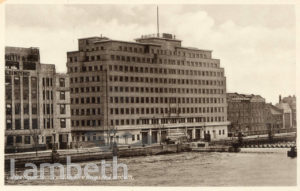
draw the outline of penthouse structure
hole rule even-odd
[[[57,74],[55,70],[55,66],[50,64],[40,64],[39,48],[29,48],[7,47],[5,49],[5,105],[6,109],[5,148],[7,152],[16,151],[51,148],[54,144],[61,148],[69,148],[71,139],[69,99],[69,77],[65,74]]]
[[[225,139],[227,135],[227,114],[226,91],[226,79],[224,75],[224,70],[220,65],[220,60],[212,58],[212,51],[181,46],[181,40],[176,39],[174,35],[164,34],[143,36],[132,42],[114,40],[104,37],[95,37],[78,39],[78,50],[67,53],[67,65],[70,78],[71,110],[71,121],[73,140],[76,144],[87,145],[91,142],[95,142],[103,144],[110,142],[114,137],[119,144],[132,144],[139,143],[148,144],[162,142],[173,134],[182,133],[190,139],[203,139],[207,134],[212,139]]]

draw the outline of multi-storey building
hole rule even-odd
[[[268,130],[265,123],[265,117],[264,113],[265,107],[265,99],[258,95],[250,95],[234,93],[227,93],[228,113],[228,120],[232,123],[229,127],[229,131],[231,135],[235,135],[240,132],[241,132],[247,135],[263,134],[267,134]]]
[[[283,97],[281,101],[281,95],[280,98],[279,104],[281,102],[286,103],[290,106],[292,113],[292,128],[296,128],[297,126],[297,121],[296,106],[296,97],[294,94],[293,96]]]
[[[65,124],[69,124],[70,116],[69,111],[63,116],[57,111],[61,105],[66,105],[65,108],[69,108],[69,101],[57,99],[61,97],[54,96],[63,90],[68,98],[69,94],[68,89],[68,76],[55,74],[55,66],[50,64],[41,64],[38,48],[28,48],[6,47],[5,50],[5,88],[6,120],[5,142],[7,151],[40,149],[45,148],[51,148],[54,143],[60,148],[66,148],[70,143],[71,133],[70,125],[58,125],[59,123],[63,124],[63,119],[65,120]],[[60,79],[65,81],[64,87],[60,87]],[[64,138],[66,135],[68,139]]]
[[[292,96],[286,97],[285,96],[282,100],[281,98],[281,94],[279,97],[279,103],[276,104],[276,107],[283,110],[283,117],[282,115],[283,121],[283,129],[285,129],[288,131],[295,131],[297,125],[296,120],[296,98],[295,96],[291,97]]]
[[[79,50],[67,53],[67,65],[70,78],[71,106],[71,120],[73,141],[85,145],[92,141],[107,143],[114,136],[119,143],[132,144],[140,142],[145,143],[157,143],[163,141],[173,132],[183,132],[191,139],[202,139],[206,133],[213,139],[222,139],[227,137],[227,115],[226,92],[226,79],[224,75],[224,70],[220,65],[220,60],[212,58],[212,51],[180,46],[182,42],[169,33],[160,35],[143,36],[134,42],[129,42],[109,39],[105,37],[95,37],[79,39]]]
[[[267,129],[270,130],[275,133],[279,133],[283,132],[283,110],[278,108],[270,103],[266,103],[265,106],[265,112],[264,112],[266,123]]]

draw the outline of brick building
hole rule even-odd
[[[39,49],[35,48],[28,48],[6,47],[5,50],[5,104],[6,110],[5,147],[7,151],[22,150],[32,150],[35,148],[45,149],[43,148],[51,148],[54,142],[60,148],[65,148],[69,146],[71,138],[70,118],[69,112],[62,116],[57,109],[62,105],[66,105],[67,111],[69,108],[69,100],[61,100],[56,96],[63,88],[67,97],[69,96],[68,83],[68,78],[66,75],[56,74],[54,65],[40,63]],[[63,126],[59,125],[61,119],[65,119],[67,125]],[[65,81],[65,87],[60,87],[59,80]]]
[[[232,123],[229,127],[229,131],[231,135],[237,135],[238,132],[241,132],[246,135],[267,134],[268,132],[265,122],[265,117],[264,113],[265,109],[265,99],[258,95],[252,95],[233,93],[227,93],[228,115],[228,120]]]
[[[169,34],[143,36],[134,42],[114,40],[104,37],[95,37],[79,39],[78,51],[67,52],[67,65],[70,78],[71,106],[71,120],[73,141],[82,145],[95,141],[103,144],[109,142],[114,136],[119,143],[128,144],[141,143],[157,143],[163,141],[173,133],[183,133],[191,139],[197,139],[204,138],[204,134],[209,134],[212,139],[222,139],[227,137],[227,125],[226,82],[223,69],[220,65],[220,60],[212,58],[212,51],[180,46],[182,41]]]

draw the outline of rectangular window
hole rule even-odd
[[[33,118],[32,121],[32,129],[38,129],[38,123],[37,125],[38,122],[36,118]]]
[[[30,144],[31,142],[31,137],[29,136],[25,136],[24,142],[26,143],[24,144]]]
[[[60,114],[66,114],[66,108],[64,107],[67,107],[63,104],[61,104],[60,107]]]
[[[6,122],[6,129],[8,130],[12,129],[12,121],[9,119],[7,119]]]
[[[15,128],[16,130],[20,130],[21,128],[21,123],[20,119],[15,119]]]
[[[22,136],[16,136],[16,143],[22,143]]]
[[[12,113],[12,105],[10,104],[6,104],[6,115],[11,115]]]
[[[60,127],[62,128],[66,128],[66,119],[60,119]]]
[[[64,91],[60,91],[60,100],[65,100],[65,92]]]
[[[18,115],[20,114],[21,105],[18,103],[16,103],[15,106],[15,114]]]
[[[24,108],[24,114],[29,114],[29,104],[25,103],[24,102],[23,108],[24,106],[23,110]]]
[[[29,129],[29,119],[24,119],[24,129]]]
[[[32,114],[37,114],[37,104],[32,104]]]
[[[13,145],[14,141],[14,137],[12,136],[7,136],[7,145]]]

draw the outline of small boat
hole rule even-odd
[[[239,152],[240,150],[240,148],[231,146],[221,145],[209,145],[209,143],[208,142],[204,142],[200,141],[198,142],[194,142],[190,143],[190,147],[191,151],[198,152]]]
[[[293,157],[291,158],[297,157],[297,150],[295,146],[292,146],[290,151],[287,152],[287,156],[289,157]]]

